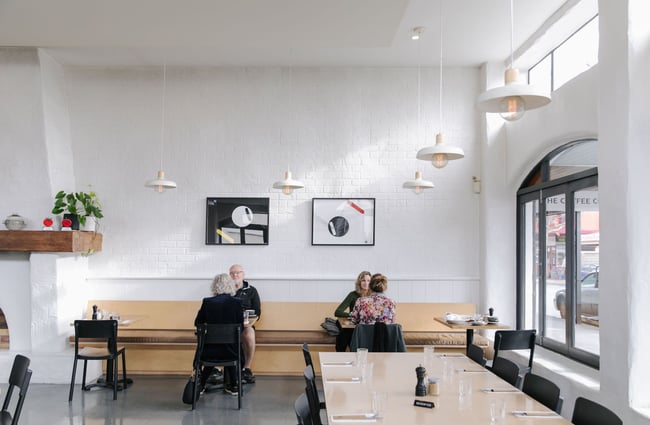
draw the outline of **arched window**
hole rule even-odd
[[[0,310],[0,350],[4,350],[9,349],[9,335],[7,323],[5,316],[1,308]]]
[[[517,242],[517,277],[518,323],[525,328],[536,328],[538,332],[538,344],[595,367],[599,367],[599,328],[600,318],[598,313],[599,263],[599,220],[597,154],[597,141],[592,139],[571,142],[551,152],[531,170],[518,191]]]

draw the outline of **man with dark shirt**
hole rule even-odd
[[[242,265],[235,264],[230,267],[229,272],[230,276],[235,282],[236,292],[235,297],[241,299],[244,310],[254,310],[256,315],[259,317],[261,316],[261,306],[259,294],[256,289],[244,280],[245,274]],[[255,383],[255,378],[250,367],[252,362],[255,351],[255,330],[253,326],[245,328],[242,334],[242,342],[244,354],[244,367],[242,371],[242,378],[245,383]]]

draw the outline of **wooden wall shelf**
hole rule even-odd
[[[12,231],[8,230],[4,231],[0,230],[0,252],[75,252],[84,253],[90,250],[97,252],[101,251],[102,247],[102,233],[74,231],[34,231],[24,230]]]

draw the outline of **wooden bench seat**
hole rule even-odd
[[[130,373],[151,374],[189,374],[196,343],[193,322],[201,301],[124,301],[90,300],[87,309],[92,312],[92,305],[98,305],[101,310],[120,313],[121,317],[139,317],[136,321],[118,330],[118,343],[127,347],[127,368]],[[302,343],[307,342],[313,354],[323,351],[335,351],[335,337],[328,335],[320,325],[324,318],[333,315],[337,303],[305,302],[262,302],[262,315],[255,325],[257,347],[252,367],[255,373],[261,375],[301,375],[304,364],[300,347]],[[432,319],[436,316],[441,316],[448,311],[464,314],[473,314],[476,307],[472,304],[444,303],[401,303],[397,309],[397,322],[401,324],[408,351],[420,351],[424,345],[434,345],[439,352],[465,352],[466,337],[464,331],[454,331]],[[488,339],[475,334],[475,343],[487,347]]]

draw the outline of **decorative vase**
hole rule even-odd
[[[73,230],[79,230],[79,224],[78,215],[76,214],[64,214],[63,217],[64,219],[68,219],[72,221],[71,228]]]
[[[26,225],[25,221],[20,215],[16,214],[11,214],[13,215],[8,216],[4,222],[4,223],[8,230],[22,230]]]

